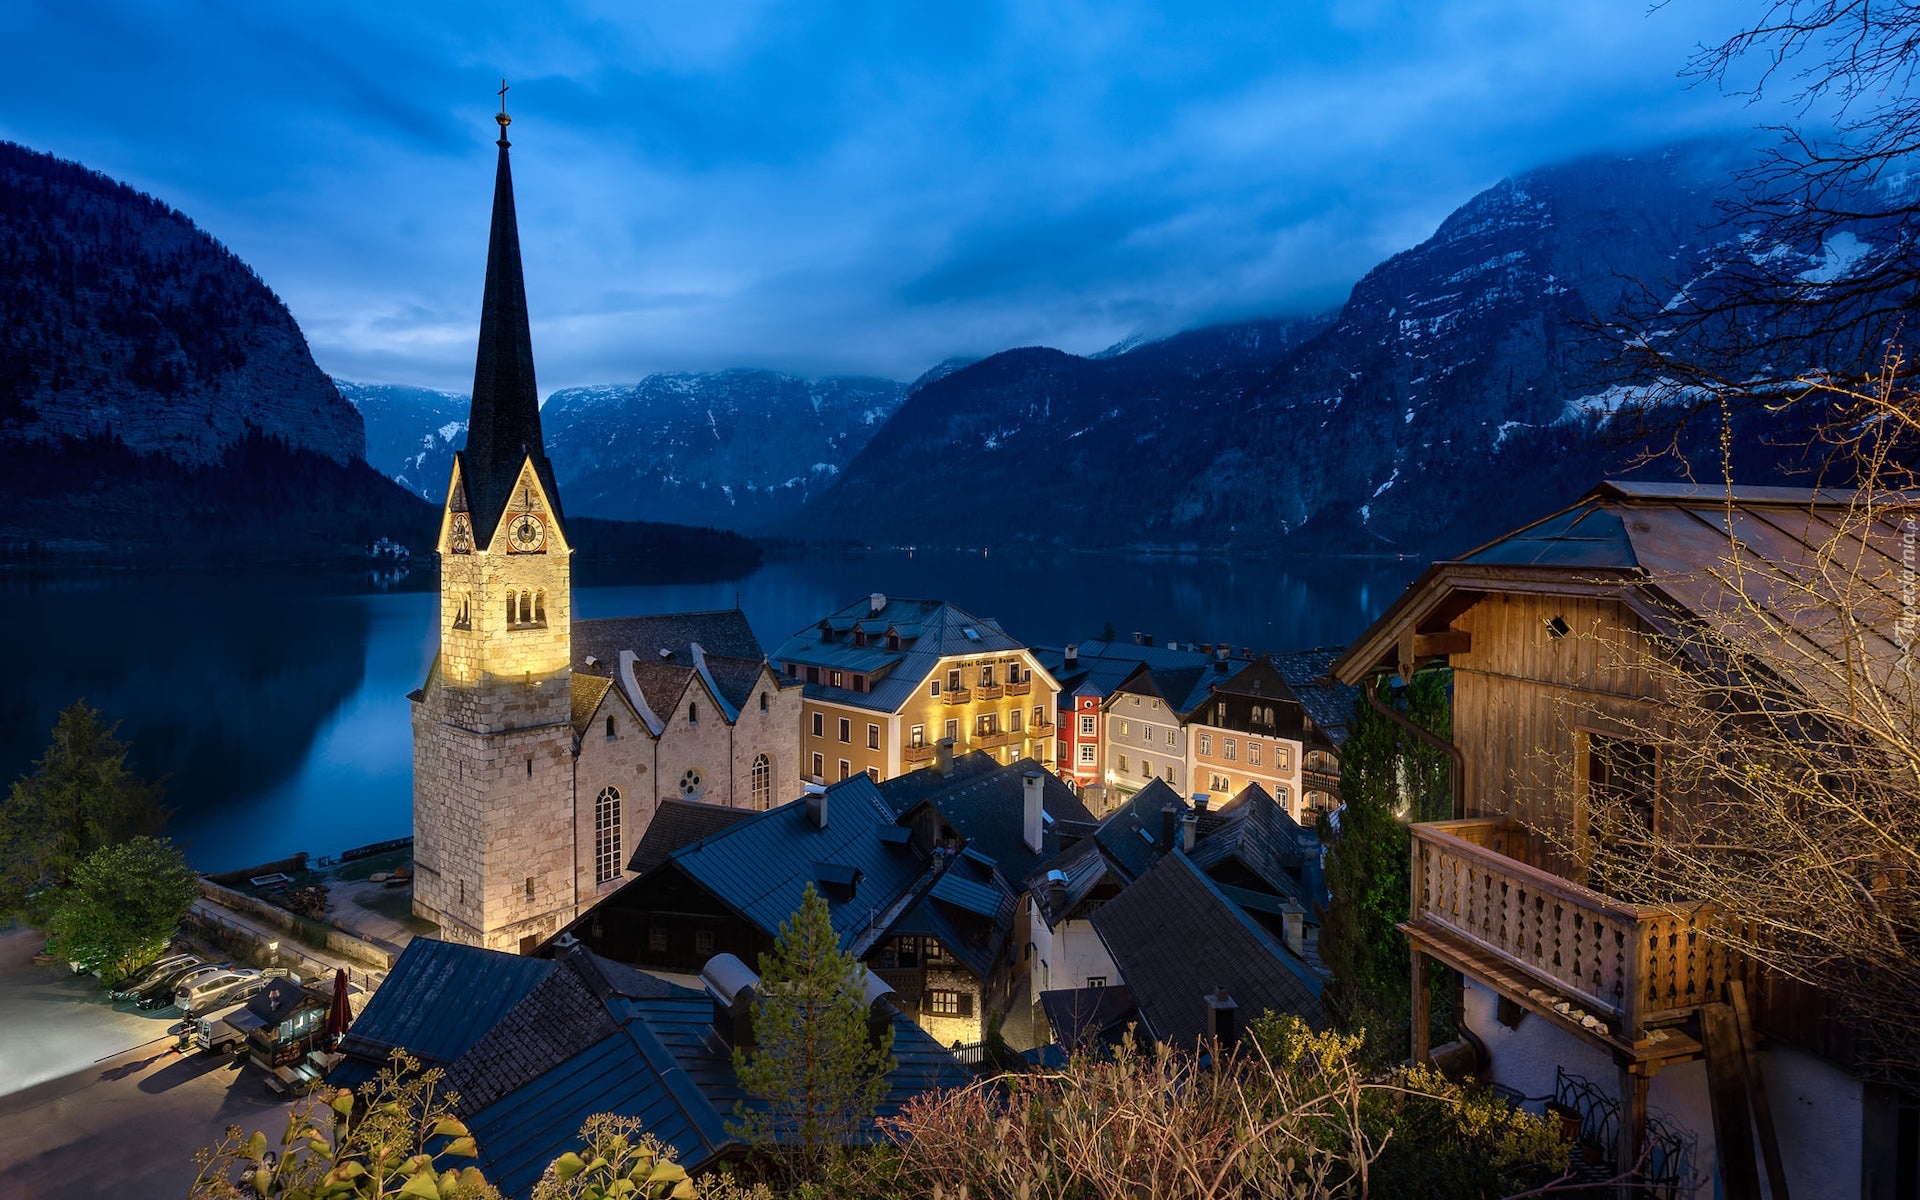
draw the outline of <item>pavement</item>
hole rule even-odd
[[[270,1142],[279,1139],[291,1104],[267,1090],[262,1074],[224,1055],[176,1054],[172,1049],[177,1013],[149,1014],[112,1006],[91,976],[72,976],[64,966],[32,963],[40,937],[17,929],[0,935],[0,1200],[63,1200],[67,1197],[184,1198],[198,1172],[194,1151],[217,1142],[228,1124],[267,1131]]]

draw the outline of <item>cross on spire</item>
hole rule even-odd
[[[501,100],[501,111],[503,115],[506,113],[506,94],[510,89],[503,77],[501,87],[496,94],[500,96]]]
[[[503,77],[500,88],[496,94],[500,96],[501,102],[501,110],[496,116],[496,120],[500,128],[500,137],[496,144],[504,148],[511,144],[507,140],[506,131],[511,119],[506,110],[506,94],[510,87]]]

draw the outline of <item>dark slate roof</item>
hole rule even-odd
[[[583,734],[606,694],[613,686],[611,679],[574,671],[570,676],[571,696],[571,718],[576,734]]]
[[[460,1095],[462,1112],[477,1112],[617,1030],[602,1001],[565,960],[474,1043],[448,1070],[449,1085]]]
[[[1336,747],[1343,744],[1359,692],[1358,688],[1341,682],[1330,675],[1332,665],[1344,651],[1344,646],[1290,652],[1271,656],[1274,666],[1297,698],[1306,714]]]
[[[576,620],[571,629],[574,672],[615,679],[622,649],[636,655],[636,679],[649,705],[664,718],[678,703],[699,665],[693,647],[699,645],[716,695],[731,708],[730,717],[745,708],[760,679],[764,653],[742,612],[733,610]]]
[[[738,1103],[746,1100],[733,1071],[730,1052],[711,1034],[713,1003],[707,996],[699,995],[646,999],[616,998],[606,1007],[618,1030],[466,1119],[480,1145],[483,1172],[509,1196],[526,1196],[553,1158],[578,1144],[578,1130],[590,1115],[606,1112],[639,1119],[646,1131],[675,1150],[683,1167],[697,1171],[740,1144],[726,1129]],[[876,1116],[894,1116],[911,1097],[929,1089],[965,1086],[972,1075],[918,1026],[895,1014],[893,1050],[897,1066]],[[869,1140],[880,1135],[871,1126],[862,1136]]]
[[[1309,898],[1301,876],[1307,855],[1318,853],[1318,836],[1302,828],[1259,784],[1250,785],[1219,809],[1219,821],[1205,836],[1199,838],[1190,857],[1194,864],[1207,872],[1231,859],[1265,882],[1274,895],[1305,901]]]
[[[371,997],[340,1048],[347,1056],[328,1077],[337,1086],[352,1087],[371,1077],[385,1064],[390,1048],[403,1047],[429,1065],[450,1065],[554,968],[549,960],[507,954],[417,936],[408,944],[380,988]]]
[[[1229,899],[1182,853],[1164,855],[1151,869],[1092,915],[1091,921],[1130,990],[1149,1031],[1159,1041],[1189,1045],[1206,1035],[1206,1008],[1203,997],[1222,987],[1238,1003],[1242,1020],[1250,1022],[1266,1011],[1298,1014],[1316,1026],[1322,1023],[1321,978]]]
[[[1157,777],[1101,820],[1095,839],[1112,860],[1131,878],[1139,878],[1169,849],[1163,838],[1162,812],[1171,803],[1184,813],[1187,803],[1162,780]]]
[[[1129,987],[1120,985],[1054,990],[1040,993],[1039,999],[1055,1043],[1069,1050],[1112,1041],[1138,1019],[1138,1012]]]
[[[896,813],[904,814],[922,802],[983,774],[999,770],[1003,767],[988,751],[977,750],[955,757],[952,772],[944,776],[930,767],[896,776],[880,784],[879,789],[883,797]]]
[[[815,864],[830,863],[858,869],[863,877],[851,901],[832,889],[826,896],[834,926],[845,946],[867,931],[872,916],[906,895],[928,870],[909,845],[882,840],[878,830],[894,825],[896,816],[868,775],[860,774],[827,787],[828,827],[821,830],[812,823],[805,798],[753,815],[696,844],[671,853],[670,863],[771,937],[799,907],[806,886],[816,880]]]
[[[872,613],[870,598],[863,598],[790,637],[770,656],[775,664],[799,663],[870,675],[868,692],[807,683],[806,696],[879,712],[896,712],[926,681],[941,657],[983,655],[1022,650],[1023,644],[1006,634],[993,619],[976,617],[944,601],[886,598],[880,613]],[[914,635],[897,650],[887,650],[884,634],[887,628]],[[881,635],[865,647],[853,645],[850,632],[856,625]],[[836,632],[830,642],[819,627],[824,623]]]
[[[754,811],[668,797],[661,801],[627,864],[627,870],[635,874],[643,874],[668,859],[674,851],[698,842],[752,816]]]
[[[1035,869],[1025,882],[1042,916],[1051,927],[1059,923],[1104,880],[1111,877],[1123,886],[1130,877],[1107,853],[1095,836],[1081,840]],[[1056,912],[1051,891],[1046,885],[1046,874],[1056,869],[1067,876],[1063,908]]]
[[[1023,880],[1046,858],[1059,850],[1059,838],[1043,820],[1042,849],[1037,853],[1026,846],[1023,832],[1025,775],[1036,770],[1043,776],[1042,811],[1056,821],[1092,822],[1095,816],[1063,781],[1030,758],[956,780],[951,786],[929,792],[924,798],[965,839],[968,850],[993,860],[1007,879]]]
[[[328,1004],[330,1000],[314,995],[298,984],[286,978],[273,978],[247,1002],[247,1010],[261,1019],[263,1025],[276,1026],[308,1004]]]
[[[468,432],[464,450],[457,455],[464,492],[478,538],[491,538],[508,504],[522,468],[529,457],[552,506],[552,516],[564,535],[559,491],[544,449],[507,142],[503,129],[499,145],[486,273]]]

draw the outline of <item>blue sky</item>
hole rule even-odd
[[[291,305],[323,369],[350,378],[464,389],[470,384],[493,163],[493,90],[508,76],[517,193],[542,388],[632,380],[651,371],[751,366],[910,378],[943,358],[1040,343],[1086,353],[1127,336],[1334,305],[1372,264],[1423,239],[1452,208],[1502,176],[1559,159],[1754,126],[1761,113],[1677,77],[1694,44],[1729,33],[1751,4],[1679,0],[1650,11],[1638,0],[1297,3],[748,3],[396,4],[33,0],[0,6],[0,43],[16,48],[0,81],[0,136],[84,162],[166,199],[233,248]]]

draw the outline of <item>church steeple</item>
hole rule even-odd
[[[512,122],[505,109],[506,84],[502,81],[502,110],[496,117],[500,133],[487,268],[468,433],[461,476],[478,538],[489,538],[510,501],[523,466],[529,457],[558,519],[560,515],[559,495],[544,448],[511,175],[507,126]]]

